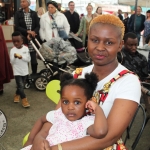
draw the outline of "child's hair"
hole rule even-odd
[[[99,16],[94,18],[91,22],[90,24],[90,28],[95,24],[99,23],[106,24],[110,24],[115,26],[121,29],[121,37],[123,40],[125,28],[123,22],[119,19],[120,18],[113,15],[107,14],[102,14],[104,15],[99,15]]]
[[[93,93],[97,85],[98,79],[97,75],[95,73],[91,72],[90,74],[86,73],[85,76],[85,78],[82,78],[74,79],[72,74],[68,73],[63,73],[60,77],[60,85],[61,87],[60,94],[62,94],[62,91],[65,86],[74,85],[78,86],[84,89],[84,93],[86,96],[88,101],[91,97],[92,98]]]
[[[21,36],[22,40],[23,39],[23,35],[18,31],[14,31],[12,34],[12,38],[14,36]]]
[[[23,35],[18,31],[14,31],[12,34],[12,37],[16,36],[20,36],[22,39],[24,44],[24,40],[25,40]]]
[[[129,32],[125,34],[124,37],[124,43],[126,43],[128,39],[128,38],[135,39],[137,38],[136,34],[131,32]]]

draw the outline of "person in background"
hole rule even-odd
[[[30,9],[29,7],[31,3],[31,1],[29,0],[21,0],[21,7],[22,9],[16,12],[15,15],[14,21],[15,23],[15,31],[19,31],[24,37],[24,44],[29,46],[28,47],[30,52],[31,60],[31,66],[32,74],[36,74],[37,72],[37,67],[38,65],[36,56],[36,52],[30,42],[27,37],[30,36],[34,37],[33,38],[37,37],[35,38],[39,39],[39,35],[38,37],[39,31],[39,19],[36,12]]]
[[[70,30],[70,26],[67,20],[67,19],[64,14],[63,14],[57,10],[58,6],[58,4],[54,1],[50,1],[47,3],[48,11],[43,15],[42,16],[40,20],[40,29],[39,31],[41,40],[44,42],[44,41],[48,41],[52,39],[54,37],[59,37],[58,30],[58,28],[63,28],[67,35],[68,35]]]
[[[150,35],[148,35],[145,40],[145,44],[146,43],[143,47],[143,49],[149,50],[148,57],[148,73],[150,73]]]
[[[145,78],[149,76],[148,73],[148,63],[146,57],[137,51],[138,41],[136,34],[129,32],[126,34],[125,33],[124,40],[124,46],[121,51],[122,57],[120,55],[119,59],[118,59],[121,64],[131,71],[137,74],[142,82]]]
[[[2,11],[2,8],[0,4],[0,24],[4,24],[3,23],[5,20],[5,15]]]
[[[116,11],[115,11],[113,11],[112,15],[116,16],[117,18],[118,14]]]
[[[149,9],[146,13],[146,17],[147,17],[144,23],[144,29],[143,42],[143,46],[145,43],[146,38],[150,35],[150,11]]]
[[[66,10],[62,10],[62,4],[60,3],[58,3],[58,11],[62,13],[66,12],[64,11]]]
[[[80,21],[80,26],[78,32],[77,31],[76,36],[79,36],[82,31],[82,39],[83,47],[87,47],[87,42],[88,36],[89,26],[91,22],[94,17],[93,13],[92,15],[93,7],[90,3],[89,3],[87,7],[86,6],[87,13],[88,14],[83,17],[82,18],[81,23]]]
[[[0,28],[0,95],[2,95],[4,91],[4,87],[3,84],[5,83],[9,83],[12,78],[13,80],[13,72],[12,67],[10,63],[10,59],[9,56],[8,51],[4,37],[3,31],[1,25]]]
[[[14,45],[14,46],[10,51],[10,60],[12,65],[15,78],[16,83],[17,85],[17,89],[14,98],[14,103],[19,103],[20,101],[20,97],[22,100],[22,106],[26,108],[26,107],[30,107],[30,105],[28,101],[24,92],[24,85],[26,78],[29,73],[28,68],[28,64],[30,61],[30,55],[28,47],[23,45],[23,37],[20,32],[16,31],[12,34],[12,41]]]
[[[96,12],[94,12],[98,15],[102,15],[102,7],[97,7]]]
[[[118,12],[118,17],[119,17],[121,21],[123,21],[122,10],[119,9]]]
[[[65,12],[64,13],[64,14],[66,17],[70,25],[70,32],[77,33],[77,32],[79,28],[80,22],[80,18],[78,13],[76,12],[75,11],[75,3],[72,1],[71,0],[68,4],[69,10]]]
[[[125,28],[125,35],[128,31],[128,29],[127,24],[129,19],[128,14],[128,12],[126,12],[124,13],[124,17],[125,19],[123,21]]]
[[[138,77],[133,74],[128,73],[123,76],[120,76],[120,72],[121,73],[128,69],[118,63],[117,59],[117,53],[121,50],[123,45],[124,29],[124,24],[119,18],[112,15],[106,14],[108,15],[100,15],[92,20],[89,30],[88,39],[88,51],[89,55],[93,62],[93,64],[89,66],[77,70],[73,73],[75,77],[81,78],[85,78],[85,74],[93,72],[97,75],[99,80],[95,91],[93,95],[98,98],[96,98],[101,108],[102,108],[107,119],[108,131],[107,135],[104,138],[98,139],[88,136],[78,139],[66,142],[62,142],[61,144],[49,147],[48,143],[44,142],[38,142],[34,145],[40,150],[42,150],[47,147],[47,149],[56,150],[60,149],[61,150],[93,150],[114,149],[115,144],[122,135],[130,123],[138,107],[140,101],[141,93],[141,86]],[[29,136],[34,138],[44,125],[44,127],[47,123],[43,124],[39,124],[37,129],[34,133]],[[58,110],[61,106],[61,99],[56,108]],[[117,145],[118,149],[125,148],[122,143],[121,146]],[[114,81],[110,88],[106,85],[113,81]],[[120,78],[115,82],[114,78]],[[33,148],[33,150],[37,150],[36,148]]]
[[[37,10],[37,15],[40,19],[41,17],[45,12],[44,8],[43,7],[39,7]]]
[[[128,30],[129,32],[133,32],[137,35],[138,41],[138,46],[139,44],[141,35],[141,31],[143,31],[144,27],[145,17],[142,13],[141,15],[142,9],[140,6],[138,6],[135,14],[132,14],[130,18],[129,19],[128,23],[127,27],[128,25]],[[135,29],[134,26],[134,20],[135,22]]]
[[[148,63],[146,57],[138,52],[137,50],[138,40],[136,34],[129,32],[124,36],[124,46],[121,51],[118,55],[117,57],[119,62],[128,69],[133,72],[139,77],[140,81],[145,81],[149,78],[146,77],[150,76],[148,74]],[[141,91],[150,96],[150,91],[146,88],[142,86],[141,87]]]

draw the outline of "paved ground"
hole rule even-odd
[[[1,139],[0,137],[0,150],[1,150],[1,144],[5,149],[3,150],[19,150],[22,146],[22,142],[23,138],[30,130],[36,120],[41,116],[45,114],[49,111],[55,108],[55,104],[49,100],[44,92],[37,91],[33,85],[30,89],[26,89],[25,92],[29,101],[31,105],[31,107],[27,109],[23,108],[21,105],[21,103],[17,104],[13,103],[13,98],[15,91],[16,85],[14,80],[12,80],[11,83],[5,84],[4,93],[0,98],[0,109],[6,114],[8,122],[8,126],[7,130],[5,134]],[[150,121],[149,121],[136,148],[136,150],[148,150],[150,146]],[[132,143],[134,138],[137,134],[138,130],[141,125],[142,120],[142,116],[141,112],[139,112],[133,125],[130,134],[131,132],[131,139],[127,141],[127,146],[130,150],[131,149],[130,147]],[[42,62],[40,60],[38,68],[39,70],[45,68]]]

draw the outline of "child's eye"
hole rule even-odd
[[[74,105],[78,105],[82,102],[78,101],[73,102],[76,104]]]
[[[63,100],[63,104],[67,105],[69,102],[68,100]]]

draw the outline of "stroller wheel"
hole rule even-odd
[[[25,83],[24,88],[26,89],[30,88],[31,84],[30,86],[30,83],[26,82],[28,83]]]
[[[51,74],[50,70],[44,69],[40,71],[40,75],[46,77],[49,81],[51,79],[52,73]]]
[[[40,76],[36,78],[35,81],[35,86],[37,90],[44,91],[45,90],[48,83],[48,79],[47,78],[43,76]]]

